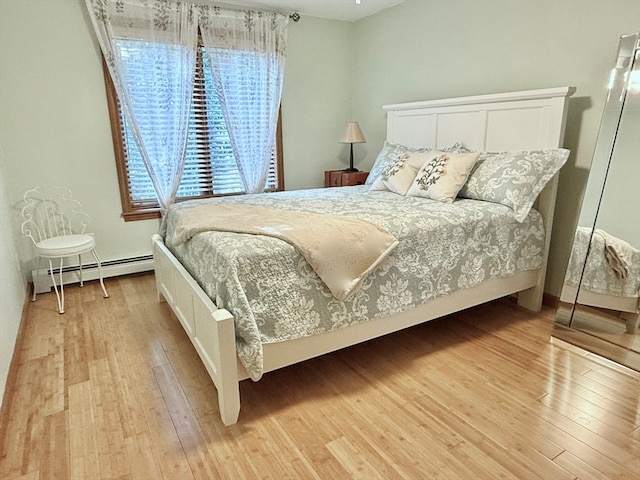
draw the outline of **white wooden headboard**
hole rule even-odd
[[[453,98],[382,106],[387,113],[387,140],[392,143],[416,147],[447,148],[460,141],[467,149],[478,151],[500,151],[527,150],[562,147],[567,113],[568,99],[575,91],[574,87],[555,88]],[[538,285],[526,296],[519,296],[519,304],[534,310],[540,304],[543,293],[554,212],[558,180],[557,175],[547,185],[537,199],[536,208],[542,214],[546,235],[545,247]]]
[[[556,88],[464,97],[389,105],[382,107],[387,113],[387,140],[392,143],[416,147],[427,147],[444,148],[461,141],[468,149],[480,151],[504,151],[561,147],[563,142],[568,98],[576,89],[572,87]]]

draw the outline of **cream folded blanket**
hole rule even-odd
[[[184,210],[177,219],[172,241],[176,246],[186,242],[198,233],[206,231],[221,231],[271,236],[283,240],[297,248],[317,274],[325,283],[335,298],[345,300],[358,289],[363,279],[398,245],[397,239],[385,230],[374,224],[357,218],[334,215],[282,210],[254,206],[218,203],[208,203]]]
[[[604,256],[607,263],[614,272],[615,276],[620,279],[626,279],[629,271],[629,266],[626,258],[629,257],[632,247],[625,241],[615,237],[612,235],[601,229],[596,229],[593,234],[600,235],[604,241]]]

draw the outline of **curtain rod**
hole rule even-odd
[[[204,3],[204,5],[218,6],[224,8],[232,10],[241,11],[255,8],[255,6],[237,4],[231,3],[225,3],[223,2],[218,5],[213,5],[209,3]],[[297,12],[293,12],[288,15],[289,18],[295,22],[297,22],[301,19],[301,15]],[[267,9],[254,10],[257,11],[261,11],[279,13],[286,15],[286,13],[280,11]],[[196,5],[203,5],[202,0],[186,0],[190,3]],[[143,5],[145,4],[145,0],[138,0]]]
[[[243,11],[249,9],[253,11],[261,11],[266,12],[279,13],[283,15],[287,15],[286,13],[278,10],[266,8],[260,8],[254,9],[258,6],[237,4],[230,3],[228,4],[222,3],[219,5],[223,8],[227,8],[233,10],[238,10]],[[295,22],[297,22],[301,19],[301,15],[297,12],[293,12],[288,15],[288,17]]]
[[[225,8],[233,10],[240,10],[253,9],[258,6],[252,5],[247,5],[237,4],[230,2],[228,3],[222,2],[218,5],[222,8]],[[293,12],[288,15],[291,20],[297,22],[301,19],[301,15],[297,12]],[[280,13],[286,16],[286,13],[278,10],[266,8],[259,8],[254,11],[260,11]],[[196,2],[199,0],[195,0]]]

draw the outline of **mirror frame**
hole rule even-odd
[[[552,338],[556,338],[620,363],[640,372],[640,353],[633,352],[580,329],[574,327],[576,308],[580,306],[579,299],[580,291],[592,241],[612,160],[629,88],[630,82],[637,81],[631,71],[640,71],[640,32],[621,36],[615,63],[610,74],[606,100],[585,192],[578,221],[578,228],[590,229],[586,252],[582,258],[574,258],[576,237],[572,246],[572,260],[580,273],[578,284],[574,286],[568,284],[569,268],[567,271],[556,316]],[[640,95],[640,91],[633,94]]]

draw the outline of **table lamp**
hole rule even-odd
[[[342,137],[340,141],[342,143],[350,143],[350,164],[348,169],[345,169],[345,171],[358,171],[358,169],[354,168],[353,161],[353,143],[366,143],[365,138],[359,126],[358,122],[349,122],[347,125]]]

